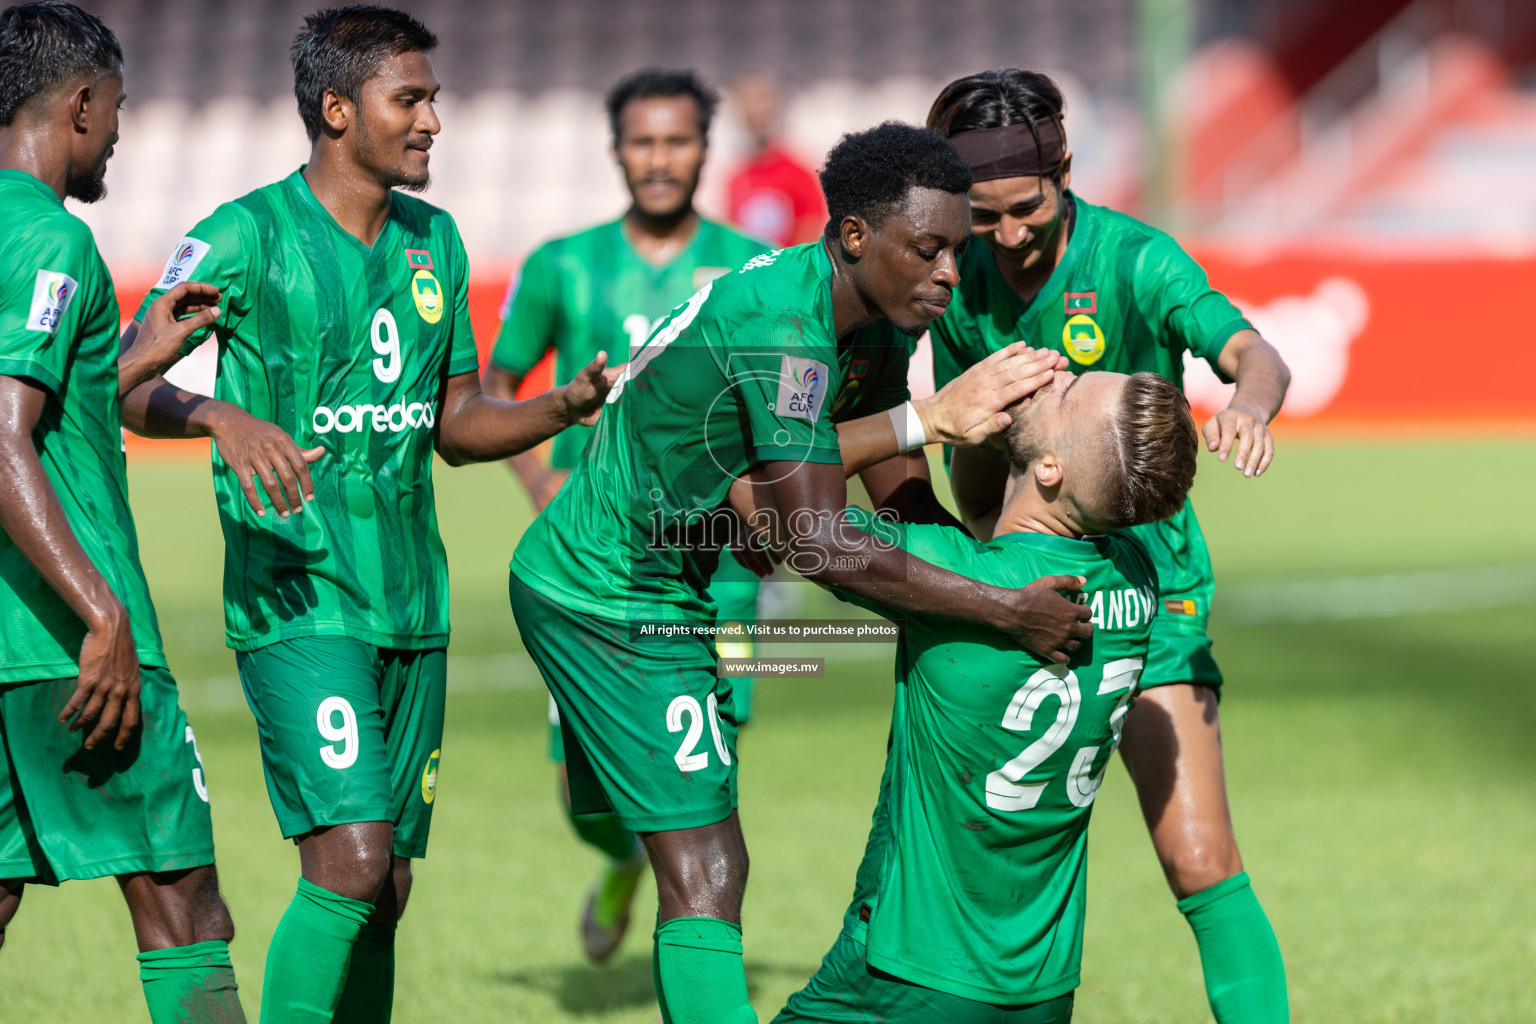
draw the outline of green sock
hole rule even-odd
[[[354,946],[344,989],[332,1019],[333,1024],[387,1024],[391,1020],[394,983],[396,922],[369,922],[363,928]]]
[[[1208,1001],[1218,1024],[1285,1024],[1289,1021],[1287,989],[1282,955],[1269,920],[1253,892],[1246,871],[1179,901],[1178,906],[1195,934],[1201,958]]]
[[[261,1014],[262,1024],[329,1024],[341,995],[355,941],[373,909],[369,903],[341,896],[301,878],[294,898],[279,923],[270,944],[266,964]]]
[[[758,1018],[749,1003],[742,957],[741,926],[712,917],[681,917],[660,923],[655,934],[655,970],[661,980],[658,998],[664,1008],[663,1015],[668,1024],[757,1024]]]
[[[572,814],[567,807],[567,813],[575,830],[582,841],[606,854],[613,861],[620,862],[628,860],[634,856],[638,849],[638,838],[634,833],[621,824],[616,814],[580,815]]]
[[[138,954],[141,980],[152,1024],[244,1024],[245,1018],[237,993],[237,987],[227,942],[216,940]]]

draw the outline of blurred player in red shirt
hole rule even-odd
[[[734,91],[742,119],[754,141],[755,150],[752,156],[733,171],[728,185],[728,218],[745,233],[772,243],[777,248],[811,241],[821,236],[828,215],[814,173],[799,159],[776,141],[784,101],[778,81],[768,75],[752,74],[738,79]]]

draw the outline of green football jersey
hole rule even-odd
[[[48,397],[33,436],[43,469],[83,550],[127,610],[141,665],[165,667],[160,634],[139,557],[136,533],[129,505],[118,386],[120,318],[111,277],[84,222],[72,215],[49,187],[25,172],[2,170],[0,176],[0,244],[7,257],[0,275],[0,374],[31,380],[47,390]],[[86,625],[34,568],[5,533],[0,535],[0,684],[74,676]]]
[[[982,626],[861,604],[906,625],[896,658],[896,694],[889,752],[873,826],[844,930],[866,945],[868,964],[907,981],[987,1003],[1018,1004],[1049,1000],[1078,986],[1086,892],[1087,827],[1093,801],[1119,736],[1148,651],[1151,621],[1158,611],[1156,573],[1141,542],[1124,533],[1081,539],[1039,534],[1008,533],[982,545],[954,528],[878,521],[864,509],[848,509],[850,520],[875,536],[937,566],[996,586],[1019,587],[1048,574],[1086,576],[1080,599],[1091,604],[1096,632],[1068,666],[1045,663],[1008,636]]]
[[[834,336],[831,297],[832,266],[821,242],[755,256],[740,271],[709,282],[657,328],[634,355],[608,397],[588,450],[556,497],[525,533],[512,559],[512,570],[529,587],[567,607],[608,619],[685,618],[712,622],[716,609],[705,591],[725,537],[711,518],[738,474],[763,461],[841,463],[835,422],[891,409],[906,401],[910,343],[881,320],[840,341]]]
[[[1027,303],[1003,280],[991,248],[974,238],[962,259],[960,282],[945,314],[931,325],[935,383],[939,388],[988,355],[1018,340],[1067,354],[1073,371],[1154,372],[1182,387],[1183,354],[1186,350],[1215,366],[1223,347],[1235,332],[1252,327],[1224,295],[1210,287],[1205,272],[1170,236],[1123,214],[1074,198],[1076,219],[1065,254],[1038,294]]]
[[[610,366],[626,362],[667,314],[710,281],[737,269],[770,247],[725,226],[702,218],[689,245],[665,265],[655,266],[642,258],[625,236],[622,218],[549,242],[531,254],[508,293],[502,313],[502,324],[491,358],[497,366],[519,376],[526,375],[552,348],[556,354],[554,384],[563,385],[601,352],[607,352]],[[550,465],[559,469],[573,469],[593,429],[575,425],[554,438]]]
[[[227,643],[242,652],[294,636],[345,635],[382,647],[411,649],[446,646],[449,629],[447,564],[436,518],[432,483],[433,433],[445,378],[479,369],[467,308],[467,258],[454,222],[446,212],[399,192],[392,193],[390,215],[371,249],[337,225],[299,172],[220,207],[180,241],[145,304],[181,280],[205,281],[223,290],[222,315],[212,330],[220,345],[215,395],[285,429],[302,449],[321,445],[327,451],[311,468],[316,500],[291,517],[253,514],[232,472],[214,449],[215,491],[226,542],[224,585]]]

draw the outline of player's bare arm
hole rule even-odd
[[[964,525],[940,503],[933,489],[926,453],[918,449],[875,464],[859,474],[874,510],[892,513],[903,522],[945,525],[963,529]]]
[[[1227,407],[1207,421],[1202,430],[1208,449],[1218,453],[1223,462],[1233,453],[1235,468],[1248,477],[1262,475],[1273,458],[1274,442],[1268,424],[1280,410],[1290,382],[1290,371],[1277,350],[1252,329],[1244,329],[1234,334],[1226,343],[1218,359],[1218,365],[1223,374],[1236,382],[1236,390]]]
[[[119,397],[125,396],[146,381],[161,374],[179,359],[184,344],[193,333],[211,325],[220,315],[220,291],[211,285],[198,282],[182,282],[169,290],[154,301],[146,312],[142,325],[135,321],[132,331],[124,331],[122,351],[118,361]]]
[[[257,516],[265,516],[267,501],[281,518],[303,510],[303,503],[315,499],[309,466],[325,454],[323,446],[301,450],[285,430],[228,403],[180,389],[157,374],[124,395],[122,412],[124,426],[140,436],[151,438],[212,438],[222,458],[238,476],[247,501]],[[131,345],[139,323],[131,321],[124,333],[124,347]]]
[[[121,751],[140,727],[138,654],[126,609],[80,545],[38,457],[33,436],[48,397],[46,390],[26,379],[0,375],[0,473],[8,484],[0,490],[0,526],[32,565],[88,627],[79,653],[79,677],[76,689],[60,715],[60,721],[70,721],[70,731],[88,730],[83,746],[91,750],[108,738]]]
[[[475,373],[463,373],[448,378],[437,427],[436,450],[451,466],[501,459],[525,452],[573,424],[593,425],[620,370],[606,367],[607,354],[601,353],[569,382],[525,401],[507,401],[486,396]]]
[[[530,451],[511,456],[508,465],[528,493],[537,511],[541,510],[552,500],[569,475],[569,471],[556,469],[548,465],[537,455]],[[482,390],[487,397],[512,403],[524,376],[507,370],[493,363],[487,365],[482,377]]]
[[[852,594],[899,609],[982,623],[1015,635],[1029,649],[1060,664],[1092,633],[1089,608],[1063,597],[1058,591],[1075,591],[1083,585],[1080,577],[1049,576],[1017,590],[986,585],[937,567],[881,543],[845,521],[841,513],[846,504],[846,480],[837,465],[775,462],[763,466],[777,508],[776,543],[783,546],[789,564],[809,580],[828,585],[835,585]]]

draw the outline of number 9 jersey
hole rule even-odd
[[[421,649],[445,647],[449,633],[447,564],[436,521],[431,475],[434,428],[445,378],[479,370],[467,309],[467,256],[449,214],[401,192],[392,193],[389,217],[371,248],[340,227],[311,191],[301,172],[221,206],[180,240],[135,318],[164,290],[188,279],[220,288],[222,315],[211,329],[219,347],[216,396],[286,430],[301,448],[324,447],[327,452],[310,467],[316,495],[300,515],[255,515],[237,478],[213,448],[215,488],[226,545],[224,585],[227,643],[240,652],[298,636],[346,636],[386,649]],[[207,338],[207,330],[190,338],[187,352]]]

